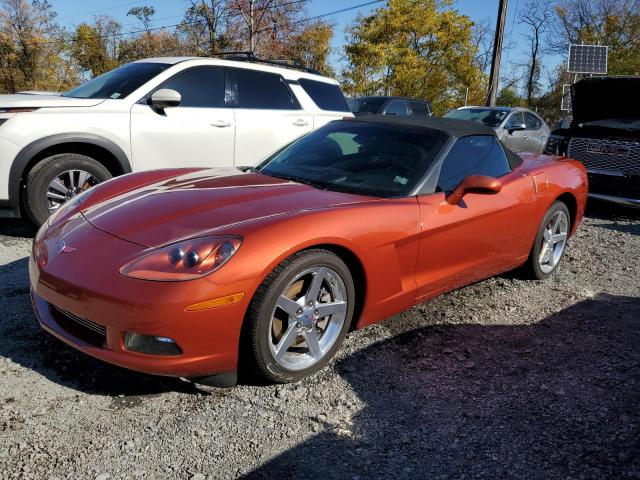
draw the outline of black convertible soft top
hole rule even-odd
[[[480,123],[463,120],[436,117],[408,116],[376,115],[364,115],[352,118],[347,118],[346,120],[359,122],[380,123],[399,125],[417,126],[445,132],[449,135],[457,138],[472,135],[490,135],[495,136],[495,132],[493,128]]]

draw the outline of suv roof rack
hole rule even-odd
[[[228,52],[221,52],[211,55],[215,57],[226,57],[226,59],[236,61],[242,61],[266,64],[294,69],[304,71],[308,73],[322,75],[318,70],[305,67],[298,61],[293,59],[270,59],[260,58],[250,51],[230,51]]]

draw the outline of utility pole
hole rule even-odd
[[[495,34],[489,85],[489,89],[486,104],[489,106],[495,106],[497,93],[498,89],[500,69],[501,55],[503,46],[504,30],[506,19],[508,0],[500,0],[499,2],[498,17]]]

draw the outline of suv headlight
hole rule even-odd
[[[551,134],[549,138],[544,150],[544,153],[550,155],[566,155],[567,147],[567,138],[562,135],[555,135]]]

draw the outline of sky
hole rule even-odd
[[[181,0],[140,0],[136,1],[116,0],[98,0],[90,1],[68,0],[50,0],[61,24],[70,29],[76,25],[85,21],[91,21],[95,15],[103,14],[110,15],[122,23],[125,31],[139,29],[140,25],[134,18],[125,14],[134,6],[143,5],[153,6],[156,10],[153,27],[175,24],[179,22],[185,9],[185,2]],[[514,63],[522,62],[526,57],[526,42],[522,34],[524,29],[517,21],[517,10],[525,5],[527,0],[509,0],[505,30],[505,44],[507,48],[503,51],[501,72],[503,76],[512,69]],[[334,53],[332,57],[332,63],[338,73],[341,69],[341,52],[345,42],[345,28],[352,23],[358,14],[368,14],[385,3],[381,3],[333,15],[323,19],[335,23],[335,32],[333,40]],[[468,16],[475,21],[489,20],[494,27],[498,9],[498,0],[454,0],[454,6],[459,12]],[[308,6],[309,16],[321,15],[364,3],[368,0],[310,0]],[[551,69],[563,60],[559,57],[549,57],[544,59],[546,65]]]

